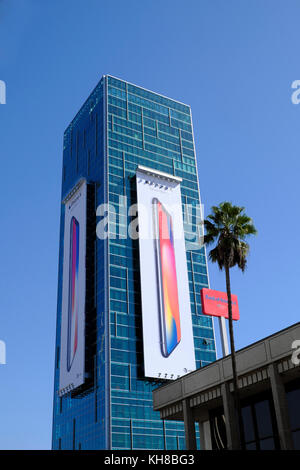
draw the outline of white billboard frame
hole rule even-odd
[[[180,185],[182,179],[178,177],[139,165],[136,174],[139,232],[139,247],[143,334],[144,368],[145,377],[174,380],[196,369],[189,287],[183,222],[181,192]],[[168,227],[167,244],[162,243],[163,238],[158,230],[158,224],[162,224],[165,219],[165,226]],[[173,294],[173,301],[168,293]],[[159,225],[160,231],[163,225]]]
[[[65,208],[64,223],[64,244],[63,267],[62,303],[61,326],[60,357],[59,389],[58,394],[62,396],[83,384],[85,380],[85,307],[86,285],[86,232],[87,210],[87,183],[85,179],[81,179],[63,200]]]

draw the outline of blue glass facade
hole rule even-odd
[[[64,209],[62,204],[60,237],[55,380],[53,422],[53,449],[185,449],[183,423],[162,421],[152,408],[152,391],[158,384],[143,376],[143,358],[138,242],[121,236],[130,221],[124,213],[122,202],[126,198],[128,207],[136,202],[135,173],[138,164],[181,177],[182,203],[192,207],[199,204],[199,190],[190,107],[110,76],[104,76],[65,132],[64,143],[62,187],[62,199],[83,176],[93,188],[90,205],[93,209],[89,224],[94,227],[97,207],[104,203],[113,204],[117,217],[109,219],[109,237],[104,240],[97,238],[95,230],[87,242],[90,247],[91,269],[87,271],[87,283],[94,288],[90,290],[87,336],[88,350],[86,358],[89,375],[87,385],[75,393],[71,392],[62,398],[58,397],[60,333],[62,294],[62,273],[64,234]],[[205,250],[188,247],[187,259],[196,362],[198,368],[216,359],[214,332],[211,318],[203,316],[201,311],[200,288],[208,286]],[[186,231],[197,232],[196,222],[191,214]]]

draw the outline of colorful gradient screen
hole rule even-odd
[[[70,262],[69,285],[69,301],[68,324],[68,346],[67,369],[70,370],[77,349],[78,337],[78,277],[79,255],[79,222],[72,216],[70,228]]]
[[[164,310],[163,314],[165,338],[166,350],[166,354],[169,355],[174,349],[180,341],[181,337],[178,290],[175,257],[173,234],[172,221],[170,216],[165,210],[161,203],[158,201],[157,208],[158,212],[159,228],[160,261],[161,269],[161,281],[162,283],[161,290],[163,297],[163,304]]]

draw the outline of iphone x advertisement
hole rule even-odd
[[[63,284],[62,295],[61,334],[60,359],[60,371],[59,394],[61,396],[83,384],[85,372],[84,368],[85,358],[84,352],[85,348],[85,282],[86,230],[86,206],[87,202],[86,193],[87,189],[85,180],[82,180],[69,194],[64,200],[65,213],[64,228]]]
[[[68,338],[67,361],[67,370],[70,371],[77,350],[78,338],[78,302],[79,298],[78,293],[78,288],[79,248],[79,224],[76,218],[73,216],[71,220],[70,233],[70,251],[69,274],[69,292],[68,315]]]
[[[155,253],[158,278],[159,300],[159,314],[162,355],[167,358],[179,343],[181,338],[178,290],[176,267],[172,217],[157,198],[153,198],[154,221],[155,233]]]
[[[195,360],[188,278],[183,223],[180,184],[180,178],[175,178],[171,175],[167,175],[140,166],[136,172],[138,204],[139,232],[140,270],[142,307],[144,359],[145,376],[158,378],[175,379],[195,369]]]

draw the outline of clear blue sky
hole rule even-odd
[[[300,106],[291,103],[291,83],[300,77],[299,47],[300,39],[300,5],[298,0],[125,0],[0,0],[0,79],[7,83],[7,105],[0,105],[1,209],[0,338],[7,343],[7,365],[0,365],[0,449],[50,449],[52,409],[60,199],[63,131],[103,74],[108,73],[192,105],[202,202],[207,215],[211,205],[227,200],[246,207],[260,233],[252,240],[248,268],[245,274],[232,269],[232,290],[239,296],[241,319],[234,329],[238,348],[299,321],[299,308],[295,298],[299,291],[299,258],[297,251],[300,230],[299,203],[299,152]],[[225,288],[224,274],[210,265],[211,286],[221,291]]]

